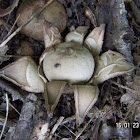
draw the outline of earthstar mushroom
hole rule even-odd
[[[74,31],[69,33],[66,37],[65,42],[61,43],[61,38],[59,32],[57,32],[59,37],[56,39],[57,34],[54,34],[53,30],[50,32],[53,34],[48,34],[44,27],[44,39],[46,48],[41,57],[40,56],[40,60],[39,73],[41,70],[44,74],[40,73],[40,77],[43,79],[46,84],[45,97],[47,110],[49,107],[48,113],[52,114],[55,108],[66,85],[69,84],[73,86],[75,99],[76,117],[77,123],[79,124],[83,122],[84,118],[88,112],[98,99],[99,90],[97,85],[110,78],[124,74],[129,72],[133,70],[133,66],[126,61],[125,57],[118,53],[117,52],[109,51],[105,53],[100,56],[99,55],[102,49],[105,26],[103,23],[100,27],[96,27],[87,37],[84,43],[84,38],[88,28],[84,26],[79,27]],[[95,62],[100,64],[101,62],[101,66],[96,63],[97,68],[95,68],[95,77],[94,73]],[[53,98],[53,104],[49,102]],[[105,76],[101,75],[105,73]],[[59,42],[60,43],[56,43],[56,41]],[[56,27],[52,27],[52,29],[54,28]],[[94,80],[96,81],[94,84]],[[49,45],[52,44],[52,46]]]
[[[43,22],[42,27],[44,35],[45,49],[39,61],[39,65],[38,69],[34,61],[29,57],[23,57],[9,65],[0,70],[0,76],[10,81],[19,86],[23,89],[30,92],[36,92],[34,93],[44,92],[45,102],[48,113],[48,115],[52,115],[66,86],[71,85],[73,88],[75,102],[76,114],[76,118],[77,124],[81,124],[88,112],[96,102],[98,98],[99,93],[98,84],[103,82],[108,79],[117,76],[130,72],[134,69],[132,65],[127,62],[125,57],[119,53],[110,50],[104,53],[100,57],[100,53],[102,49],[104,35],[105,25],[101,23],[100,27],[96,27],[87,37],[84,42],[84,39],[88,29],[86,26],[82,26],[78,27],[75,31],[69,33],[66,37],[65,42],[62,42],[62,38],[60,33],[58,29],[47,22]]]
[[[44,91],[44,83],[40,77],[39,77],[38,73],[38,69],[36,64],[32,58],[30,57],[21,57],[21,58],[12,63],[11,63],[0,70],[0,77],[2,77],[18,86],[25,90],[29,92],[39,93],[43,93]]]

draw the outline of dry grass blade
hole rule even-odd
[[[96,121],[93,129],[94,129],[93,132],[92,138],[93,140],[97,140],[98,132],[99,134],[99,129],[101,121],[101,120],[100,116],[99,119],[98,117]]]
[[[70,122],[75,120],[76,118],[75,114],[74,116],[72,116],[63,120],[63,123],[62,121],[61,125],[65,125],[66,123],[70,123]]]
[[[57,129],[61,124],[64,119],[64,117],[62,115],[58,120],[57,122],[52,129],[51,133],[50,134],[49,140],[51,140],[53,135]]]
[[[20,115],[19,111],[9,102],[10,107],[13,109]]]
[[[137,91],[126,86],[121,85],[114,81],[110,80],[111,83],[118,86],[118,87],[129,91],[135,94],[137,94]]]
[[[94,114],[92,118],[91,116],[91,119],[87,122],[83,128],[77,135],[75,140],[79,140],[78,139],[88,126],[95,117]]]
[[[3,126],[1,133],[0,138],[1,139],[4,132],[4,128],[5,129],[8,117],[9,109],[9,101],[8,96],[9,95],[5,94],[6,100],[6,116]]]
[[[3,40],[4,40],[10,35],[16,24],[20,16],[19,14],[15,21],[12,27],[6,36]]]
[[[76,135],[71,129],[64,125],[62,126],[65,127],[72,135],[76,136]]]
[[[53,2],[53,0],[49,0],[44,6],[33,14],[28,20],[15,31],[3,42],[0,44],[0,48],[6,45],[18,32],[24,27],[34,18],[40,13],[49,5]]]

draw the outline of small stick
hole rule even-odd
[[[63,127],[65,127],[72,135],[76,136],[76,134],[66,126],[64,124]]]
[[[51,133],[50,134],[49,140],[51,140],[53,135],[57,129],[61,124],[64,119],[64,117],[62,115],[58,120],[57,122],[52,129]]]
[[[15,26],[15,25],[17,22],[20,16],[20,14],[19,14],[14,23],[12,27],[6,36],[3,40],[4,40],[10,35],[12,31]]]
[[[111,83],[118,86],[119,87],[129,91],[136,94],[138,93],[133,89],[130,88],[126,86],[121,85],[114,81],[110,80]]]
[[[137,91],[126,86],[121,85],[116,82],[111,80],[110,82],[114,84],[115,85],[116,85],[120,88],[130,91],[130,93],[128,91],[128,93],[131,97],[137,101],[138,101],[138,98],[136,98],[138,94],[138,91]],[[129,94],[131,93],[133,93],[133,94]],[[135,96],[134,97],[134,95],[135,95]]]
[[[76,140],[78,139],[88,126],[94,118],[96,116],[93,115],[89,121],[88,120],[88,124],[87,122],[84,127],[77,135],[75,139]]]
[[[131,105],[126,114],[124,119],[125,121],[128,116],[128,114],[130,118],[130,114],[129,113],[133,111],[135,106],[137,106],[137,102],[135,100]]]
[[[70,117],[69,117],[63,120],[64,121],[60,124],[62,125],[66,125],[64,124],[69,123],[77,118],[76,117],[75,115]]]
[[[97,138],[99,131],[99,127],[101,122],[101,118],[99,118],[101,117],[97,118],[94,126],[94,132],[93,130],[92,140],[97,140]]]
[[[3,136],[6,137],[6,134],[3,133]],[[1,134],[1,129],[0,132]]]
[[[10,107],[13,109],[20,115],[19,111],[9,102]]]
[[[5,94],[6,98],[6,116],[3,126],[0,136],[0,140],[1,140],[2,136],[4,132],[4,130],[6,126],[7,121],[9,112],[9,101],[8,96],[9,95]]]
[[[34,18],[41,12],[49,5],[53,2],[53,0],[49,0],[44,6],[33,14],[27,21],[23,24],[15,31],[3,42],[0,44],[0,48],[6,45],[18,32],[24,27]]]

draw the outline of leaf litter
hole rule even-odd
[[[95,139],[102,140],[113,139],[135,139],[139,137],[139,132],[140,128],[135,129],[131,127],[127,129],[125,128],[120,128],[116,126],[116,123],[126,124],[131,123],[140,123],[140,111],[139,107],[140,103],[140,96],[139,92],[140,84],[140,71],[139,67],[140,59],[139,60],[140,54],[139,46],[140,38],[140,31],[139,20],[136,14],[137,9],[139,12],[140,4],[138,1],[134,0],[134,1],[126,3],[125,4],[127,12],[127,18],[130,25],[130,29],[132,29],[134,33],[134,39],[129,38],[129,34],[127,41],[131,41],[133,44],[131,51],[134,59],[134,64],[136,67],[135,71],[132,75],[132,80],[124,81],[127,79],[126,76],[121,76],[105,82],[99,86],[100,92],[101,92],[98,100],[94,107],[90,111],[86,117],[84,122],[80,126],[76,126],[75,117],[75,111],[73,95],[71,93],[62,95],[54,113],[54,117],[49,120],[47,120],[48,117],[46,111],[44,103],[44,99],[42,94],[33,94],[25,93],[17,87],[8,83],[4,80],[4,84],[0,83],[0,105],[2,105],[5,94],[8,94],[8,97],[12,104],[19,106],[17,109],[20,113],[20,117],[16,115],[12,115],[13,119],[14,125],[6,126],[2,139],[19,139],[19,135],[21,139],[37,139],[39,136],[41,140],[48,139],[48,134],[52,134],[49,139],[69,139],[67,140],[76,139]],[[106,22],[103,16],[98,16],[98,11],[99,13],[103,10],[105,2],[101,3],[95,0],[89,1],[73,0],[72,2],[68,0],[58,0],[63,4],[66,9],[68,15],[67,30],[61,35],[64,36],[68,32],[73,30],[80,25],[88,25],[91,29],[95,26],[85,14],[84,11],[86,8],[91,9],[95,12],[93,16],[96,16],[97,23],[102,21]],[[7,48],[5,45],[0,50],[0,56],[1,68],[5,66],[9,63],[14,61],[14,56],[17,48],[20,48],[20,41],[24,40],[28,41],[32,44],[32,48],[35,50],[35,54],[39,57],[35,57],[37,62],[40,55],[43,51],[43,42],[37,41],[20,33],[13,38],[9,40]],[[2,34],[4,38],[10,30],[9,26],[13,26],[16,19],[15,13],[16,9],[10,14],[2,18],[0,28],[6,29]],[[111,21],[108,29],[107,27],[107,32],[104,43],[103,51],[107,49],[108,39],[111,35],[112,29]],[[7,112],[6,108],[1,111],[3,118]],[[113,0],[108,9],[111,13],[112,8]],[[47,127],[46,122],[50,122],[50,127],[46,130]],[[14,110],[7,115],[11,116],[10,114],[15,114]],[[17,27],[15,24],[13,31],[16,31]],[[115,38],[111,37],[110,42]],[[12,119],[8,117],[7,121]],[[19,5],[23,2],[20,0]],[[108,11],[104,11],[105,15]],[[101,9],[98,8],[100,4]],[[5,5],[8,5],[8,1]],[[0,40],[2,44],[3,40]],[[24,104],[20,103],[24,101]],[[5,127],[3,125],[1,128]],[[10,55],[11,57],[7,57]]]

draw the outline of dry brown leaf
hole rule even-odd
[[[11,5],[5,9],[4,9],[0,7],[0,17],[6,16],[7,15],[11,13],[14,9],[14,8],[18,6],[19,0],[13,0],[13,1],[12,5]]]

